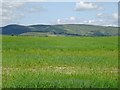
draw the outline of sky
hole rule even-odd
[[[87,24],[94,25],[111,26],[117,26],[118,24],[118,3],[116,2],[89,2],[78,1],[74,2],[2,2],[2,13],[1,15],[2,19],[2,23],[1,25],[3,26],[11,24],[16,24],[28,26],[27,25],[43,24],[48,25],[61,24]]]

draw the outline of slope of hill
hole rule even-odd
[[[20,34],[25,33],[30,31],[29,27],[25,26],[17,25],[9,25],[2,28],[2,34],[8,34],[6,35],[15,34]]]
[[[77,24],[66,24],[64,25],[32,25],[28,26],[16,25],[10,25],[3,27],[2,28],[2,34],[5,35],[13,35],[11,34],[18,35],[32,35],[37,36],[35,35],[42,36],[47,36],[51,35],[58,36],[56,35],[71,36],[117,36],[118,34],[118,28],[116,27],[111,27],[99,26],[93,25]]]

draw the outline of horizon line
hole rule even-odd
[[[16,25],[23,26],[27,26],[40,25],[47,25],[45,26],[49,25],[53,26],[54,25],[84,25],[97,26],[110,27],[120,27],[119,25],[114,25],[116,26],[112,25],[114,26],[110,25],[101,25],[95,24],[97,25],[93,24],[78,24],[80,23],[76,24],[78,23],[74,24],[75,23],[71,24],[39,24],[41,23],[35,24],[31,24],[27,25],[21,24],[13,24],[15,23],[6,25],[2,26],[2,24],[0,27],[5,27],[11,25]]]

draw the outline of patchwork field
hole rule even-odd
[[[3,78],[2,83],[3,88],[11,88],[9,87],[16,88],[117,88],[118,80],[118,37],[45,37],[23,36],[3,36],[2,51],[2,80]]]

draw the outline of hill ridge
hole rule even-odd
[[[27,35],[42,36],[62,36],[60,35],[65,36],[117,36],[118,34],[118,27],[106,26],[93,25],[83,24],[68,24],[52,25],[45,25],[41,24],[31,25],[26,26],[22,25],[15,24],[12,24],[2,27],[2,34],[5,35]]]

